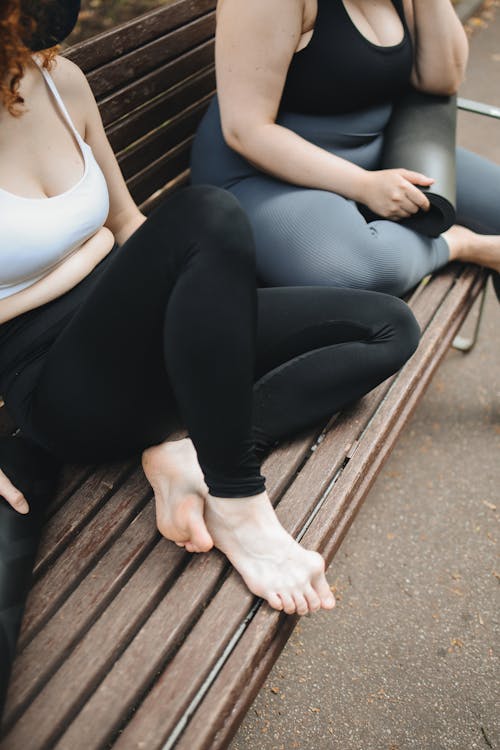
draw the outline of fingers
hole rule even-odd
[[[430,203],[428,197],[419,189],[413,185],[414,184],[409,183],[406,192],[407,199],[411,204],[410,208],[414,208],[413,213],[415,213],[420,209],[427,211],[430,207]]]
[[[4,498],[12,507],[13,509],[22,514],[27,514],[29,511],[29,506],[24,496],[10,481],[4,473],[0,470],[0,496]]]
[[[409,170],[403,168],[403,169],[398,170],[402,176],[414,185],[419,185],[427,187],[434,183],[434,179],[420,173]]]

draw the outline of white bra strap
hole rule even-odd
[[[79,144],[83,145],[83,140],[80,134],[74,124],[60,95],[52,78],[49,73],[38,61],[34,56],[33,58],[34,62],[36,63],[42,74],[49,88],[52,93],[61,112],[68,124]]]

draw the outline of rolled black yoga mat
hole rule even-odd
[[[32,571],[38,547],[45,509],[53,496],[57,479],[58,468],[53,459],[38,447],[21,437],[2,437],[0,441],[0,468],[15,486],[23,492],[30,506],[30,512],[26,515],[18,514],[0,495],[0,718],[3,711],[12,663],[15,655],[16,643],[26,600],[30,588]]]
[[[410,89],[395,106],[385,135],[381,169],[404,168],[421,173],[436,180],[431,187],[422,189],[429,199],[431,207],[427,212],[421,210],[413,216],[400,222],[401,224],[430,237],[436,237],[451,227],[456,220],[456,96],[446,97],[426,94]]]

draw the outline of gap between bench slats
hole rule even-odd
[[[197,18],[214,10],[216,5],[216,0],[179,0],[167,6],[156,9],[121,25],[118,29],[112,29],[72,47],[68,52],[68,57],[87,73],[114,60],[155,39],[189,23]]]
[[[400,374],[360,440],[356,460],[348,462],[302,540],[306,547],[321,550],[330,563],[362,502],[403,428],[413,412],[484,283],[484,274],[474,269],[463,274],[428,327],[421,344],[420,356],[411,361]],[[220,750],[225,747],[233,735],[243,715],[269,671],[298,619],[292,618],[293,624],[284,621],[282,615],[262,606],[231,655],[181,740],[173,745],[180,750]],[[332,431],[318,448],[318,453],[322,453],[325,465],[316,467],[318,471],[327,470],[329,455],[337,435]],[[402,404],[401,393],[407,393],[408,397]]]

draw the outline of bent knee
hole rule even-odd
[[[187,187],[177,192],[161,205],[148,219],[152,226],[166,241],[169,254],[173,254],[178,262],[182,264],[198,254],[214,256],[218,262],[227,262],[230,258],[232,263],[237,263],[255,268],[255,252],[252,232],[248,219],[236,198],[226,191],[216,187],[200,185]]]
[[[410,307],[402,300],[396,297],[390,297],[390,304],[391,312],[390,323],[393,334],[392,339],[393,343],[392,347],[395,367],[398,369],[414,354],[419,344],[421,333],[420,327]]]
[[[237,240],[239,244],[253,246],[253,238],[250,223],[243,209],[237,199],[229,192],[217,187],[201,185],[187,187],[183,192],[183,200],[188,210],[191,219],[196,225],[201,233],[206,234],[223,245]]]

